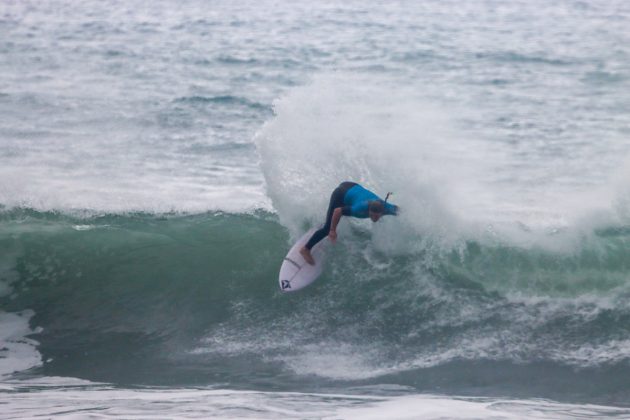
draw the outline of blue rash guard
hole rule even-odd
[[[334,190],[331,196],[327,213],[325,224],[313,234],[305,246],[309,250],[316,244],[329,234],[331,226],[333,213],[336,208],[342,208],[342,215],[360,218],[365,218],[369,217],[369,202],[377,200],[384,201],[375,194],[360,185],[353,182],[343,182]],[[389,203],[384,203],[384,215],[396,215],[398,207]]]
[[[345,216],[351,216],[357,218],[365,218],[369,217],[369,213],[368,209],[369,205],[369,201],[384,201],[374,193],[366,189],[360,185],[356,184],[346,192],[343,200],[344,206],[341,213]],[[398,207],[390,203],[384,203],[384,215],[396,215]]]

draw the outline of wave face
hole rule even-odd
[[[210,213],[190,216],[116,215],[80,218],[22,209],[3,213],[1,235],[3,278],[8,291],[1,304],[11,312],[29,307],[36,312],[30,323],[42,329],[36,336],[44,362],[41,371],[49,376],[68,376],[121,383],[172,384],[224,383],[234,387],[299,389],[389,383],[464,393],[486,388],[533,396],[544,393],[553,397],[587,394],[589,399],[617,401],[627,397],[623,377],[627,377],[630,311],[627,273],[630,232],[621,228],[598,231],[578,250],[563,253],[470,241],[448,252],[425,243],[407,252],[390,253],[375,246],[375,233],[359,222],[345,225],[323,277],[302,293],[284,296],[277,288],[277,270],[291,239],[275,215]]]

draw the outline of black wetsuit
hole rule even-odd
[[[309,251],[316,244],[326,237],[330,231],[333,213],[336,208],[344,206],[344,198],[349,189],[359,184],[352,182],[343,182],[332,192],[324,226],[315,232],[305,246]]]

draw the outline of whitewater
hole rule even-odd
[[[55,1],[3,1],[0,13],[0,418],[467,418],[630,418],[630,11],[626,2],[540,1],[255,2],[251,1]],[[322,223],[332,189],[345,180],[357,181],[383,197],[389,191],[402,213],[375,223],[344,218],[321,279],[298,294],[284,295],[277,289],[278,268],[291,243],[310,227]]]

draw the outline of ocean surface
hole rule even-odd
[[[630,418],[630,5],[627,1],[529,0],[319,1],[111,0],[3,0],[0,6],[0,418],[212,418],[415,419]],[[369,220],[342,220],[322,278],[299,294],[281,294],[277,280],[279,265],[293,241],[308,228],[322,223],[331,191],[344,180],[357,181],[400,206],[401,214],[372,224]]]

